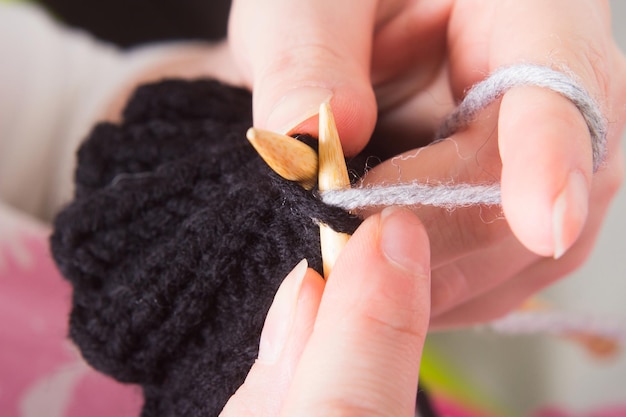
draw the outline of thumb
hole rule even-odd
[[[324,287],[324,281],[318,273],[311,269],[307,269],[307,263],[304,259],[288,275],[278,289],[268,313],[262,333],[258,358],[251,368],[244,382],[226,404],[219,417],[258,416],[278,416],[298,361],[312,330]]]
[[[429,320],[430,300],[430,255],[427,235],[419,220],[409,210],[390,208],[365,220],[347,244],[328,279],[313,331],[298,364],[281,416],[341,415],[384,416],[414,416],[420,360]]]
[[[346,0],[342,1],[320,0],[270,0],[262,2],[255,0],[234,0],[229,27],[229,41],[238,64],[253,91],[253,104],[254,126],[282,133],[307,133],[317,136],[317,114],[321,103],[330,100],[345,153],[349,155],[360,151],[373,131],[376,119],[376,103],[370,80],[370,56],[376,9],[376,0]]]

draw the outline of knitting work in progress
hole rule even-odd
[[[258,352],[258,344],[264,320],[277,288],[288,272],[303,258],[321,273],[318,223],[324,223],[339,231],[351,234],[362,221],[341,208],[326,204],[313,192],[278,177],[263,162],[244,137],[252,121],[250,93],[209,80],[189,81],[171,80],[139,88],[125,110],[121,124],[99,124],[78,151],[75,199],[57,216],[51,241],[52,252],[59,269],[73,287],[70,335],[90,365],[120,381],[142,385],[145,401],[142,416],[217,416],[229,398],[242,383]],[[495,204],[496,200],[479,200],[484,190],[475,189],[476,198],[463,204]],[[446,197],[452,207],[460,202]]]
[[[521,64],[499,69],[483,81],[475,85],[470,89],[457,109],[445,119],[437,135],[438,140],[442,140],[467,127],[483,109],[500,98],[511,88],[522,86],[536,86],[552,90],[568,99],[579,109],[587,124],[591,139],[594,171],[598,170],[605,158],[607,137],[607,122],[603,116],[599,106],[583,87],[573,79],[562,73],[547,67],[528,64]],[[477,205],[497,205],[501,203],[499,184],[397,184],[328,191],[320,196],[325,203],[348,210],[371,207],[397,205],[429,205],[450,208]]]
[[[267,167],[244,137],[251,122],[251,96],[247,92],[210,81],[168,81],[140,88],[125,111],[122,125],[100,124],[78,151],[75,200],[58,215],[51,240],[53,255],[61,271],[74,287],[69,333],[87,361],[97,369],[121,381],[142,385],[145,398],[143,416],[216,416],[243,381],[258,352],[258,342],[267,311],[282,279],[304,257],[315,270],[322,271],[317,220],[351,234],[361,221],[340,209],[329,207],[296,184],[282,180]]]

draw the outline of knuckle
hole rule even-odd
[[[328,71],[328,68],[334,68],[331,64],[341,62],[341,56],[331,45],[320,42],[309,40],[304,41],[297,41],[273,56],[272,59],[267,62],[265,67],[260,69],[260,73],[268,75],[275,74],[281,74],[288,70],[300,78],[307,79],[307,76],[323,70]]]
[[[428,317],[429,312],[418,308],[414,309],[398,309],[392,312],[387,311],[386,314],[375,314],[376,308],[366,309],[362,317],[362,324],[369,334],[387,338],[389,340],[421,340],[425,338],[427,329],[423,326],[418,325],[422,322],[427,323],[429,321],[423,317]]]

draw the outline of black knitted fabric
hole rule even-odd
[[[128,105],[121,125],[99,124],[78,152],[75,199],[56,218],[51,243],[53,256],[61,271],[73,286],[73,306],[70,319],[70,335],[89,364],[123,382],[141,384],[145,398],[142,416],[216,416],[242,382],[257,355],[260,334],[265,317],[279,283],[301,258],[307,258],[311,266],[320,270],[318,219],[341,231],[352,232],[361,220],[321,203],[314,194],[276,176],[256,154],[245,138],[245,131],[251,124],[251,97],[248,92],[209,80],[187,81],[171,80],[139,88]]]

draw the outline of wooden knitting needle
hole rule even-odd
[[[329,103],[324,103],[320,106],[319,125],[319,156],[308,146],[289,136],[250,127],[246,135],[250,142],[259,154],[272,169],[283,178],[297,182],[307,189],[312,189],[318,179],[320,191],[330,190],[349,187],[350,183],[342,149],[334,119]],[[337,258],[349,238],[349,234],[337,233],[326,225],[320,224],[320,239],[324,278],[328,277]]]
[[[297,182],[305,189],[310,190],[314,187],[317,180],[318,170],[318,155],[311,147],[292,137],[264,130],[251,128],[247,131],[246,136],[252,145],[267,164],[279,175],[288,180]]]
[[[325,102],[320,106],[319,119],[319,154],[318,187],[320,191],[336,190],[350,187],[350,182],[340,141],[335,122],[329,103]],[[328,278],[336,260],[339,254],[349,239],[350,235],[337,232],[324,224],[320,224],[320,239],[324,278]]]

